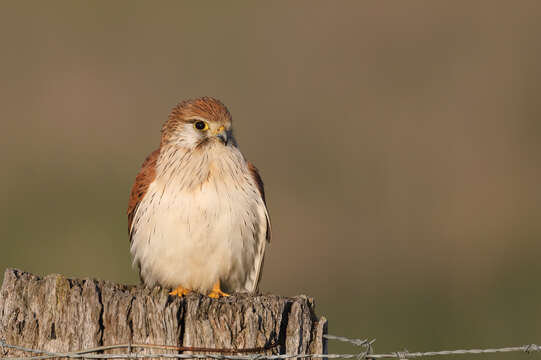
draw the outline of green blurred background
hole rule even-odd
[[[265,264],[262,291],[286,295],[307,294],[315,297],[319,314],[330,318],[330,333],[354,337],[376,337],[376,351],[423,350],[516,345],[541,342],[541,240],[541,64],[541,4],[537,1],[504,2],[492,1],[380,1],[162,2],[119,1],[1,1],[0,6],[1,151],[2,155],[0,268],[16,267],[42,275],[55,272],[77,277],[95,277],[128,283],[139,282],[130,262],[125,211],[130,188],[143,159],[159,143],[159,129],[171,109],[179,100],[208,94],[222,100],[233,114],[237,139],[245,156],[259,167],[266,185],[274,235]],[[331,343],[330,352],[355,350]],[[491,358],[523,358],[522,353]]]

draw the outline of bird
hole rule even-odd
[[[147,157],[137,175],[130,193],[127,212],[130,247],[134,267],[138,267],[141,280],[146,286],[159,286],[171,289],[170,295],[183,296],[195,291],[213,298],[228,296],[232,293],[256,293],[261,277],[266,247],[271,238],[271,225],[266,203],[263,181],[256,167],[244,158],[233,135],[231,114],[223,102],[211,97],[202,97],[182,101],[174,107],[162,127],[159,147]]]

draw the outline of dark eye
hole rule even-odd
[[[202,131],[207,130],[208,128],[208,126],[206,122],[202,121],[197,121],[194,123],[194,127],[199,130]]]

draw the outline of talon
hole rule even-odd
[[[178,287],[170,292],[169,291],[169,295],[176,295],[180,297],[184,297],[182,296],[187,295],[192,291],[189,289],[187,289],[181,286],[178,286]]]
[[[212,298],[217,299],[221,297],[225,297],[230,296],[230,295],[222,291],[220,287],[220,281],[218,280],[214,285],[212,290],[208,295],[208,297]]]

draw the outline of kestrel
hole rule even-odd
[[[127,212],[132,257],[134,265],[138,266],[141,279],[148,286],[158,285],[174,289],[170,294],[180,296],[195,291],[217,298],[232,292],[256,293],[261,275],[266,245],[270,240],[270,222],[266,204],[262,180],[256,168],[246,160],[238,148],[232,132],[232,118],[227,108],[218,100],[206,97],[181,102],[173,109],[161,130],[161,146],[146,158],[132,188]]]

